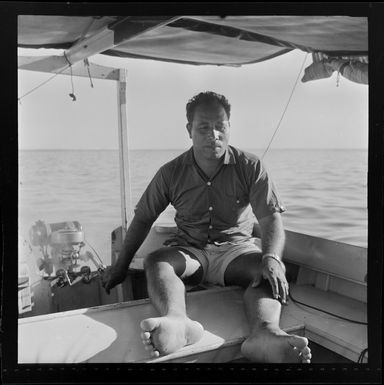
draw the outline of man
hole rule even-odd
[[[171,353],[186,345],[197,342],[203,336],[203,326],[186,315],[184,281],[198,283],[202,280],[221,285],[239,285],[245,288],[244,301],[251,332],[241,347],[243,355],[251,361],[280,363],[285,362],[296,362],[309,363],[311,356],[307,338],[286,334],[279,326],[281,304],[287,302],[288,288],[284,265],[281,259],[285,236],[280,214],[283,210],[275,188],[263,165],[257,157],[228,145],[230,128],[230,105],[224,96],[211,92],[203,92],[192,98],[187,105],[187,129],[193,145],[191,149],[161,167],[147,188],[136,207],[135,215],[127,232],[122,250],[116,263],[103,278],[103,285],[107,291],[125,279],[127,270],[135,253],[146,237],[153,223],[170,202],[176,209],[177,234],[167,242],[167,246],[148,255],[144,261],[149,297],[161,316],[143,320],[140,325],[143,331],[141,337],[152,357]],[[261,228],[262,249],[257,246],[252,234],[256,216]]]

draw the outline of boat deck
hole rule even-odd
[[[208,289],[187,294],[187,304],[189,316],[203,324],[205,328],[205,335],[198,343],[185,347],[176,353],[150,360],[140,340],[140,321],[145,318],[156,316],[156,311],[147,299],[33,317],[19,320],[19,332],[18,359],[19,363],[76,363],[80,362],[95,363],[172,362],[194,363],[207,362],[227,362],[241,359],[240,345],[249,333],[247,321],[243,310],[242,289],[235,287]],[[310,340],[350,360],[356,362],[362,350],[367,347],[367,329],[365,325],[354,324],[292,302],[283,308],[281,326],[285,331],[305,336]],[[324,292],[309,285],[292,285],[291,290],[292,296],[298,301],[316,306],[347,318],[364,322],[366,313],[366,304],[334,293]]]

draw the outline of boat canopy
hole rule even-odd
[[[312,54],[321,53],[329,57],[359,58],[368,56],[368,22],[366,17],[332,16],[173,16],[52,16],[20,15],[18,21],[18,46],[24,48],[50,48],[70,50],[82,43],[83,50],[87,51],[89,41],[95,46],[97,40],[99,48],[90,54],[100,53],[107,55],[129,58],[147,59],[197,65],[214,65],[237,66],[264,61],[289,52],[295,48]]]

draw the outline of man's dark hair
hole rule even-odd
[[[230,118],[230,111],[231,107],[228,101],[224,96],[211,91],[206,91],[198,94],[192,97],[188,102],[186,106],[186,113],[188,122],[191,123],[193,120],[195,110],[198,105],[203,104],[211,105],[219,103],[224,108],[227,115],[228,119]]]

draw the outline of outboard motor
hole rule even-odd
[[[38,267],[46,279],[51,279],[51,286],[63,287],[69,285],[71,286],[76,283],[81,281],[88,284],[94,277],[103,273],[105,266],[99,257],[100,262],[97,262],[93,254],[89,250],[82,253],[82,249],[85,245],[84,233],[79,222],[75,221],[46,224],[39,219],[31,228],[29,233],[31,245],[35,247],[39,247],[42,254],[38,261]],[[92,272],[90,267],[83,262],[92,261],[97,270]]]

